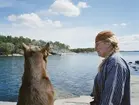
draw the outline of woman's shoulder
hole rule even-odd
[[[116,54],[118,53],[115,53],[113,54],[107,58],[106,63],[109,64],[114,64],[118,63],[119,55]]]
[[[120,53],[116,53],[112,54],[110,57],[109,55],[108,62],[119,63],[121,61],[121,57]]]
[[[108,65],[116,65],[114,66],[119,65],[123,67],[126,67],[126,63],[125,65],[126,62],[123,57],[122,57],[120,53],[115,53],[109,57],[107,63],[108,61]]]

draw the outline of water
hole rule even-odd
[[[93,85],[93,80],[97,72],[97,68],[99,63],[100,63],[100,58],[95,54],[97,53],[92,53],[88,54],[81,54],[57,56],[49,56],[48,58],[47,71],[52,82],[52,83],[54,86],[56,94],[55,94],[57,98],[61,98],[78,96],[83,95],[88,95],[91,93]],[[0,101],[17,101],[17,99],[19,88],[21,84],[21,80],[24,68],[23,69],[24,62],[24,58],[22,57],[0,57]],[[129,62],[131,61],[134,62],[135,60],[139,60],[139,52],[122,52],[123,57]],[[139,72],[137,71],[132,70],[131,73],[133,75],[139,75]]]

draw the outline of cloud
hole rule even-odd
[[[62,27],[62,25],[60,21],[53,21],[49,19],[45,20],[42,20],[38,15],[34,13],[29,13],[31,14],[26,14],[16,15],[12,15],[8,16],[8,20],[12,22],[13,26],[23,26],[32,28],[36,28],[40,27],[41,28],[50,26],[55,27]]]
[[[10,15],[9,17],[8,15],[8,20],[11,21],[16,21],[17,20],[17,16],[15,15]]]
[[[118,26],[118,24],[113,24],[113,26]]]
[[[74,5],[71,1],[67,0],[56,0],[50,7],[49,12],[50,12],[54,13],[52,12],[57,13],[67,16],[71,17],[69,16],[79,16],[80,14],[80,9]]]
[[[80,15],[82,7],[83,8],[88,8],[89,7],[86,2],[79,2],[76,7],[75,3],[74,5],[71,0],[56,0],[50,7],[47,12],[44,13],[50,12],[49,13],[58,15],[59,14],[70,17],[75,17]]]
[[[77,6],[79,8],[86,8],[90,7],[89,4],[88,6],[86,2],[79,2]]]
[[[128,24],[124,23],[119,24],[122,26],[126,26]]]
[[[139,45],[139,35],[128,35],[126,36],[119,37],[119,44],[120,42],[119,46],[120,44],[120,49],[126,51],[137,51],[138,50],[139,52],[139,48],[136,46]]]
[[[119,24],[114,24],[112,25],[118,27],[116,26],[120,27],[124,27],[128,25],[125,23],[121,23]]]

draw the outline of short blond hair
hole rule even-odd
[[[102,31],[98,33],[96,37],[95,42],[102,41],[106,42],[110,42],[112,44],[114,51],[117,51],[115,52],[119,51],[118,40],[113,32],[109,31]]]

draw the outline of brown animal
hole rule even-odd
[[[47,59],[49,52],[49,43],[43,48],[27,46],[27,45],[23,43],[24,55],[24,73],[22,79],[22,84],[20,88],[19,93],[17,105],[53,105],[54,101],[54,92],[53,87],[50,81],[46,72],[45,73],[46,67]]]

